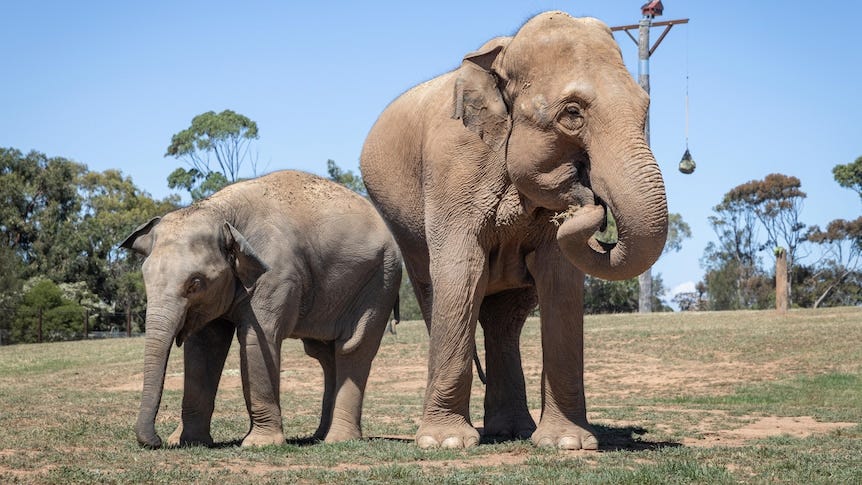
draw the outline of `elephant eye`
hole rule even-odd
[[[580,106],[573,103],[565,105],[558,118],[558,122],[565,131],[571,134],[575,134],[584,126],[584,119]]]
[[[191,295],[200,291],[204,288],[204,280],[200,277],[192,277],[188,282],[186,290],[187,294]]]

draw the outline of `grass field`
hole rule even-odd
[[[133,428],[140,397],[144,340],[139,338],[0,347],[0,483],[424,483],[862,483],[862,308],[793,311],[783,317],[773,312],[687,313],[588,317],[585,326],[587,404],[601,443],[599,452],[569,452],[536,448],[528,441],[486,443],[469,450],[419,451],[411,441],[418,425],[424,388],[427,341],[424,325],[416,321],[400,324],[397,336],[386,335],[372,371],[364,412],[365,440],[334,445],[312,443],[307,439],[317,427],[322,374],[316,362],[304,355],[300,342],[287,340],[283,353],[282,402],[286,435],[293,437],[284,445],[249,450],[237,447],[249,424],[240,387],[237,345],[231,350],[217,399],[213,425],[214,448],[144,450],[136,445]],[[182,351],[174,349],[156,428],[165,439],[178,423],[182,386]],[[530,408],[538,412],[540,369],[539,323],[529,320],[521,341]],[[481,427],[483,388],[475,379],[472,404],[473,423]]]

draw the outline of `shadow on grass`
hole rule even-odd
[[[602,425],[593,425],[600,444],[599,452],[616,451],[647,451],[668,448],[681,447],[681,443],[669,441],[643,441],[639,436],[648,433],[645,428],[634,426],[617,427]],[[494,444],[518,441],[528,441],[530,437],[524,438],[518,438],[498,436],[487,436],[482,433],[484,429],[478,428],[481,437],[480,444]],[[286,439],[285,444],[300,447],[314,446],[324,442],[311,436],[306,437],[293,437]],[[362,441],[376,440],[406,443],[413,443],[415,437],[405,436],[379,435],[381,436],[366,436]],[[212,448],[219,449],[237,447],[241,445],[242,440],[232,440],[213,444]]]
[[[285,445],[289,445],[299,447],[303,447],[312,446],[325,443],[323,441],[312,436],[297,436],[285,439]],[[403,436],[365,436],[361,441],[377,440],[386,441],[410,443],[414,441],[413,437]],[[242,439],[228,441],[215,443],[210,448],[221,449],[236,447],[241,447]]]
[[[646,429],[636,426],[628,426],[618,427],[602,425],[593,425],[600,444],[599,451],[645,451],[656,450],[664,448],[671,448],[683,446],[681,443],[669,441],[649,441],[643,440],[638,436],[647,433]]]
[[[310,446],[322,443],[322,441],[311,436],[306,437],[295,437],[287,438],[284,444],[300,447]],[[221,442],[217,442],[210,446],[210,448],[217,449],[224,449],[228,448],[241,447],[242,440],[240,439]]]
[[[666,441],[644,441],[638,436],[648,433],[645,428],[634,426],[617,427],[601,425],[592,425],[600,444],[599,452],[612,451],[646,451],[666,448],[681,447],[682,443]],[[484,435],[480,427],[481,444],[494,444],[525,440],[529,440],[529,437],[523,439],[510,437]]]

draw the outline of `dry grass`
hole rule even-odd
[[[140,398],[143,338],[0,347],[0,483],[124,483],[184,481],[234,483],[299,482],[497,483],[526,481],[607,483],[780,481],[836,483],[862,481],[862,308],[813,310],[793,311],[783,317],[771,312],[693,313],[588,317],[585,330],[587,403],[603,445],[599,453],[541,450],[524,441],[482,445],[467,451],[421,451],[410,442],[418,426],[425,383],[427,340],[423,323],[400,324],[398,336],[386,335],[372,370],[364,414],[365,441],[335,445],[312,444],[306,439],[317,428],[322,374],[315,361],[305,356],[298,341],[285,341],[282,368],[282,404],[286,434],[295,437],[283,446],[249,450],[237,447],[248,424],[239,381],[237,348],[231,350],[217,400],[213,431],[218,447],[150,451],[137,447],[132,429]],[[530,320],[524,330],[522,352],[530,408],[539,416],[541,364],[538,321]],[[182,382],[181,352],[175,351],[169,364],[165,393],[156,428],[164,439],[178,422]],[[481,427],[483,388],[475,379],[471,405],[474,424]]]

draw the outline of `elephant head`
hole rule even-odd
[[[211,321],[227,313],[237,298],[253,287],[257,278],[268,269],[251,248],[245,238],[235,227],[219,219],[204,216],[201,211],[189,215],[187,209],[166,215],[164,219],[155,218],[139,227],[119,245],[146,257],[142,267],[147,297],[144,384],[140,409],[136,427],[136,436],[141,445],[154,448],[161,446],[161,440],[155,431],[154,423],[162,395],[167,363],[173,341],[180,347],[187,337]]]
[[[509,176],[528,208],[569,213],[557,230],[557,241],[567,258],[584,272],[606,279],[628,279],[648,269],[662,253],[667,231],[666,195],[660,171],[643,134],[649,101],[647,93],[635,83],[622,61],[621,53],[608,27],[594,18],[575,19],[562,12],[549,12],[532,18],[512,37],[495,38],[464,58],[455,86],[455,118],[460,118],[466,127],[481,136],[490,149],[502,155]],[[617,222],[618,240],[613,246],[597,242],[594,235],[606,221],[606,210],[610,210]]]

